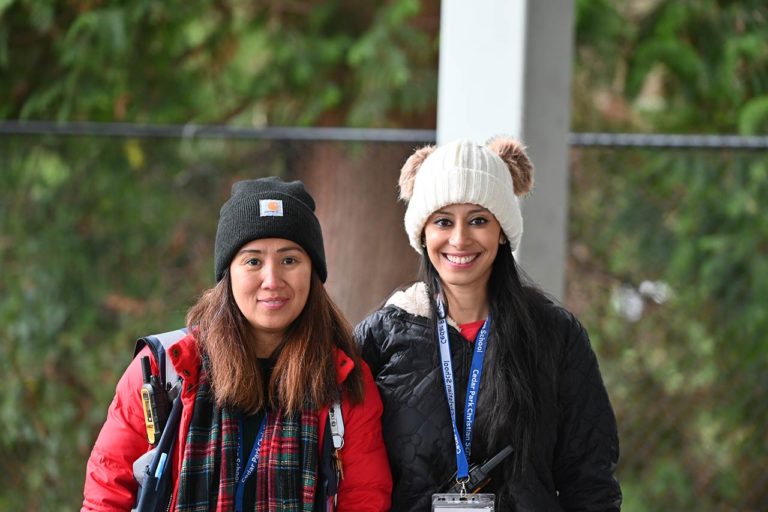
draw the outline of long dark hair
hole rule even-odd
[[[196,332],[198,350],[208,361],[210,379],[215,401],[219,406],[234,406],[253,413],[267,405],[295,412],[306,406],[314,408],[329,404],[338,399],[342,391],[336,380],[334,348],[340,348],[355,362],[354,368],[343,384],[346,395],[354,404],[363,400],[363,386],[360,361],[350,325],[330,298],[316,273],[312,272],[310,290],[305,307],[286,332],[285,338],[277,351],[275,366],[269,384],[269,396],[265,396],[264,380],[247,320],[238,307],[234,298],[228,269],[217,285],[205,292],[187,314],[187,325]]]
[[[546,379],[554,378],[551,353],[535,321],[540,309],[549,299],[524,276],[508,247],[503,244],[494,260],[488,286],[488,300],[492,323],[476,421],[477,427],[474,439],[481,441],[484,454],[490,457],[510,443],[513,448],[513,476],[522,476],[531,450],[540,408],[541,386]],[[439,275],[426,254],[422,258],[421,275],[428,287],[433,301],[442,286]]]

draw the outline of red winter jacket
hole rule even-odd
[[[135,505],[137,486],[133,476],[133,462],[152,447],[147,442],[139,391],[142,384],[140,357],[149,354],[149,349],[145,348],[129,366],[117,384],[115,396],[109,408],[106,420],[97,439],[87,464],[82,511],[128,511]],[[364,401],[356,406],[342,399],[342,415],[345,425],[344,446],[340,452],[344,476],[339,489],[336,512],[384,511],[389,509],[392,482],[381,429],[382,404],[369,368],[363,362],[362,371],[365,393]],[[171,510],[175,507],[175,490],[187,433],[192,415],[200,362],[193,335],[189,334],[169,348],[169,356],[178,373],[185,380],[182,392],[183,411],[173,458],[174,497]],[[337,381],[343,383],[355,364],[343,351],[336,349]],[[319,425],[327,426],[328,407],[323,407],[319,414]],[[320,430],[318,446],[322,447],[325,431],[324,427]]]

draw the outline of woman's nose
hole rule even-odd
[[[462,247],[466,244],[468,240],[466,228],[462,225],[456,224],[453,229],[450,236],[449,243],[453,246],[458,248]]]
[[[283,281],[282,279],[280,266],[272,263],[266,263],[262,271],[262,282],[261,287],[265,289],[275,289],[280,287]]]

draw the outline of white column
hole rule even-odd
[[[437,128],[438,144],[465,137],[480,143],[495,135],[509,135],[523,139],[534,164],[536,185],[532,194],[523,201],[524,235],[517,256],[524,269],[538,285],[558,299],[563,299],[566,249],[568,193],[568,137],[570,129],[570,89],[573,42],[573,0],[442,0]]]
[[[467,138],[481,144],[494,135],[511,135],[520,138],[522,130],[522,108],[524,84],[523,68],[524,64],[526,0],[443,0],[441,6],[440,50],[439,64],[437,132],[438,145],[460,138]]]

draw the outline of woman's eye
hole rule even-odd
[[[286,257],[281,261],[286,265],[292,265],[296,263],[297,262],[296,258],[292,257]]]
[[[487,223],[488,221],[486,218],[482,217],[478,217],[476,218],[475,218],[470,221],[470,225],[482,225]]]
[[[451,225],[451,221],[449,219],[445,218],[438,218],[434,220],[434,224],[438,226],[439,227],[448,227]]]
[[[261,264],[261,260],[260,260],[256,258],[251,258],[247,260],[246,260],[245,264],[249,266],[258,266]]]

